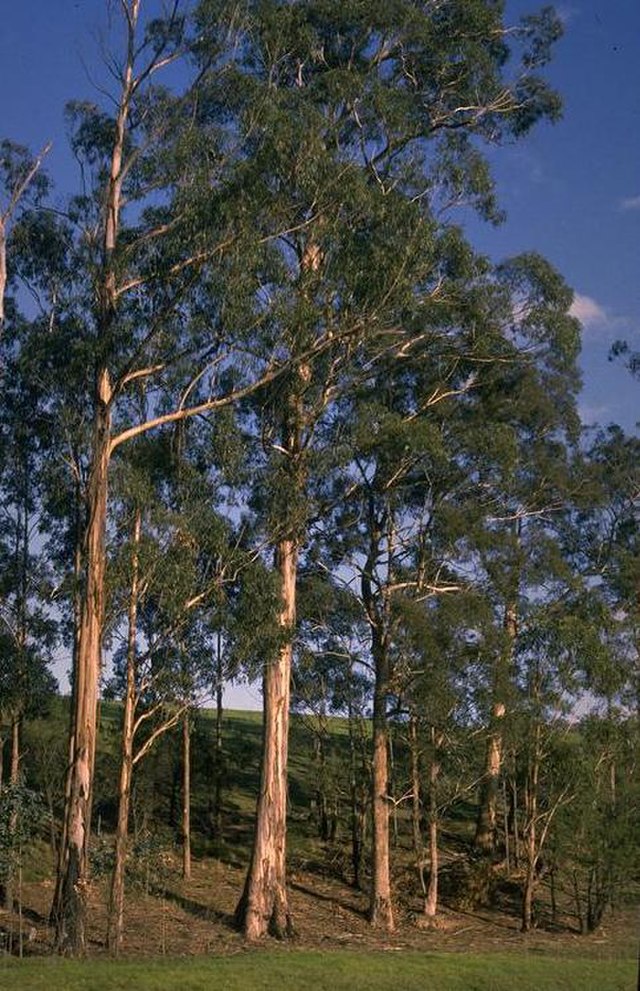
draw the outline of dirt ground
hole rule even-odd
[[[444,907],[435,925],[427,925],[418,908],[398,902],[396,931],[390,934],[373,931],[366,920],[367,896],[335,878],[300,868],[290,870],[290,899],[296,933],[295,938],[279,945],[284,949],[349,949],[398,951],[408,949],[432,952],[527,952],[597,958],[629,957],[637,950],[638,910],[623,909],[606,917],[604,926],[596,933],[584,937],[577,932],[574,919],[559,916],[555,927],[538,928],[526,935],[520,932],[518,917],[503,908],[459,911]],[[152,884],[128,892],[124,955],[134,957],[242,953],[250,947],[233,926],[233,911],[242,888],[245,871],[213,859],[194,861],[191,882],[181,881],[177,862],[168,860],[162,885]],[[44,954],[52,951],[52,934],[46,922],[52,894],[52,882],[24,884],[22,921],[17,913],[0,912],[0,931],[6,952],[10,942],[15,953],[21,925],[24,954]],[[106,885],[97,882],[90,888],[90,955],[103,955],[106,924]],[[273,939],[260,945],[274,947]]]

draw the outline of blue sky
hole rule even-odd
[[[538,250],[562,272],[576,293],[575,310],[584,327],[582,363],[585,386],[579,405],[585,422],[618,422],[631,431],[640,417],[640,383],[635,383],[621,365],[606,360],[612,341],[622,337],[640,349],[640,2],[636,0],[572,0],[556,4],[565,25],[565,37],[558,45],[547,76],[564,97],[564,120],[553,126],[544,124],[524,141],[497,150],[492,156],[501,204],[507,212],[507,222],[497,229],[473,224],[473,241],[495,259],[526,250]],[[94,83],[104,79],[99,43],[105,39],[108,4],[103,0],[25,0],[5,6],[0,37],[0,91],[3,95],[0,135],[30,146],[34,151],[53,139],[48,165],[60,196],[75,186],[77,171],[66,145],[63,108],[67,99],[98,99]],[[507,19],[535,11],[542,4],[507,0]]]

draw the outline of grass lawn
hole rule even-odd
[[[134,988],[139,991],[248,991],[266,989],[281,991],[417,991],[575,991],[636,991],[636,960],[590,960],[509,954],[424,954],[413,952],[360,953],[340,952],[325,953],[282,950],[246,953],[225,957],[182,960],[119,961],[95,960],[79,962],[48,958],[19,961],[7,958],[0,959],[0,988],[15,991],[122,991]]]

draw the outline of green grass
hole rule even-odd
[[[212,988],[234,991],[259,989],[331,991],[456,991],[572,991],[631,991],[636,987],[636,962],[632,960],[586,960],[523,955],[425,954],[394,951],[366,954],[343,952],[318,953],[282,950],[250,953],[227,957],[186,960],[158,960],[137,962],[96,960],[84,963],[55,959],[15,961],[5,958],[0,961],[0,987],[20,991],[119,991],[131,988],[142,991],[208,991]]]

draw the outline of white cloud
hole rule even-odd
[[[612,321],[604,308],[592,298],[586,295],[575,293],[573,302],[569,312],[573,316],[579,320],[585,330],[595,327],[606,327],[611,325]]]
[[[579,10],[574,6],[570,4],[560,4],[555,6],[555,11],[563,25],[567,26],[571,22],[573,21],[575,17],[579,15]]]
[[[640,210],[640,195],[635,196],[623,199],[620,203],[620,208],[624,211],[629,211]]]

